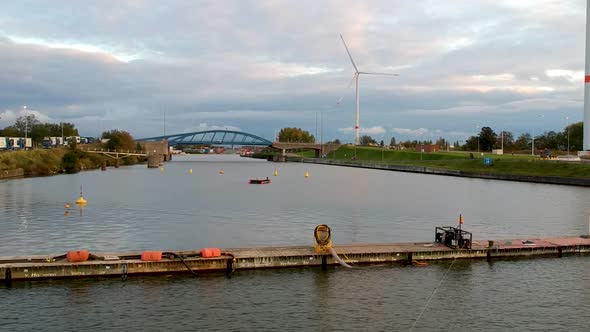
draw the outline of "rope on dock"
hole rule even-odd
[[[332,246],[331,237],[331,230],[329,226],[325,224],[317,225],[314,231],[314,235],[316,242],[314,246],[316,253],[324,254],[330,252],[334,259],[341,265],[348,268],[352,267],[340,258]]]
[[[441,286],[445,279],[447,275],[451,269],[457,258],[455,257],[451,264],[441,279],[439,283],[430,296],[421,312],[409,330],[409,331],[413,331],[413,330],[417,323],[421,318],[428,306],[435,294],[439,287]]]
[[[340,258],[332,247],[330,247],[329,250],[335,260],[343,266],[349,268],[353,267],[351,266],[345,262]]]
[[[181,255],[177,253],[171,252],[165,252],[161,254],[167,255],[171,255],[180,259],[181,261],[185,266],[191,273],[193,276],[198,277],[198,274],[192,270]]]

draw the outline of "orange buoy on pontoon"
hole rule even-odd
[[[201,257],[205,258],[220,257],[221,255],[221,250],[218,248],[205,248],[201,249]]]
[[[144,261],[161,261],[162,259],[162,252],[160,251],[144,251],[141,256],[141,260]]]
[[[69,251],[66,256],[68,262],[84,262],[88,260],[89,256],[89,251],[85,250],[79,250],[77,251]]]

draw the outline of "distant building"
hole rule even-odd
[[[416,151],[418,152],[422,151],[423,152],[436,152],[440,151],[440,147],[438,145],[434,144],[419,144],[417,145],[416,146]]]

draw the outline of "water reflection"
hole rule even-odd
[[[334,243],[416,241],[431,241],[434,226],[454,224],[460,212],[465,218],[465,228],[474,233],[474,239],[526,237],[581,234],[587,232],[588,218],[586,205],[590,198],[590,192],[583,188],[458,178],[290,163],[280,164],[278,176],[273,175],[277,164],[231,156],[186,156],[167,163],[165,173],[141,165],[116,169],[107,172],[95,171],[41,178],[20,179],[0,182],[0,225],[4,231],[0,234],[0,255],[39,254],[54,253],[78,247],[98,251],[158,249],[193,249],[203,247],[238,247],[309,244],[313,242],[312,231],[317,224],[326,223],[332,227]],[[74,206],[64,212],[64,203],[77,199],[82,184],[88,204],[82,208]],[[270,176],[273,180],[271,185],[258,186],[249,185],[247,180],[253,176]],[[307,180],[302,176],[308,168],[312,175]]]

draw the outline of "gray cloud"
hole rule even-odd
[[[285,126],[301,127],[314,132],[318,112],[323,112],[324,137],[352,140],[352,134],[337,130],[354,126],[354,88],[346,88],[353,70],[337,35],[343,34],[359,67],[367,71],[397,71],[401,77],[361,77],[361,128],[409,128],[410,132],[373,132],[384,137],[392,134],[410,138],[414,129],[421,128],[458,138],[479,124],[519,131],[554,130],[564,116],[581,121],[582,82],[577,80],[584,67],[584,3],[580,1],[446,1],[374,1],[370,2],[338,1],[223,1],[106,1],[82,3],[63,0],[6,2],[0,5],[0,113],[13,114],[26,104],[50,119],[75,122],[85,134],[94,135],[103,130],[115,128],[130,130],[135,136],[151,136],[162,133],[165,112],[167,133],[192,128],[233,126],[271,139],[275,130]],[[10,117],[2,116],[0,126],[10,125]],[[547,114],[543,119],[534,120],[539,113]]]

